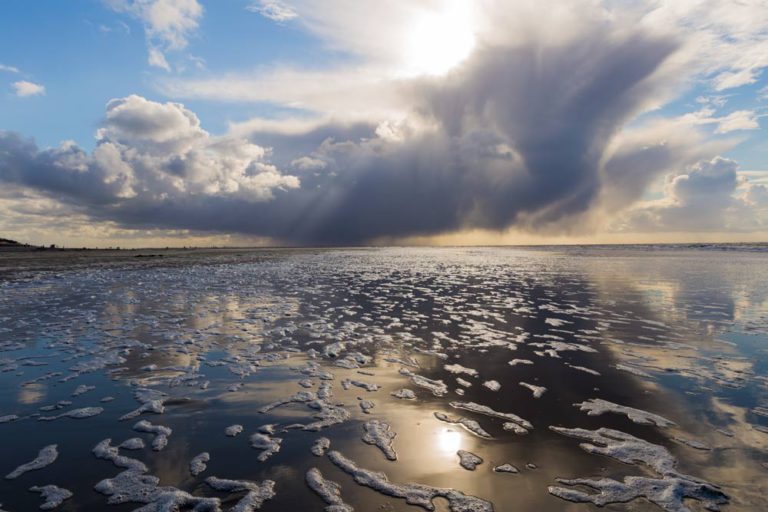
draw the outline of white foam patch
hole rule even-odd
[[[165,412],[165,403],[169,398],[168,394],[152,389],[143,388],[135,391],[134,398],[142,404],[140,407],[122,416],[119,421],[123,421],[136,418],[142,414],[147,413],[161,414]]]
[[[99,459],[111,461],[117,467],[135,470],[141,473],[145,472],[148,470],[145,464],[139,460],[124,456],[119,454],[119,448],[123,446],[111,446],[111,439],[108,438],[100,442],[93,448],[92,453]],[[137,444],[133,444],[133,446],[137,446]]]
[[[624,415],[635,423],[643,425],[653,425],[664,428],[675,426],[674,422],[659,415],[642,410],[621,405],[601,399],[595,398],[574,405],[591,416],[598,416],[607,413],[612,413]]]
[[[474,369],[465,367],[459,364],[451,364],[449,365],[444,365],[444,369],[449,372],[455,374],[465,374],[474,377],[480,376],[479,375],[478,371]]]
[[[534,365],[533,361],[526,359],[514,359],[510,361],[509,360],[508,364],[513,367],[517,365]]]
[[[364,389],[369,392],[373,392],[377,391],[380,387],[377,383],[371,383],[363,381],[351,379],[344,379],[341,383],[343,388],[346,390],[351,386],[355,386]]]
[[[323,381],[320,386],[318,390],[317,395],[318,399],[323,400],[330,400],[333,396],[332,384],[328,381]]]
[[[271,480],[265,480],[261,483],[248,481],[223,479],[214,476],[206,478],[205,482],[214,489],[222,492],[235,493],[246,492],[245,496],[229,511],[234,512],[252,512],[261,508],[264,502],[272,499],[275,495],[275,482]]]
[[[547,390],[547,388],[543,386],[539,386],[524,382],[520,381],[519,385],[527,388],[531,390],[534,398],[540,398]]]
[[[234,424],[225,428],[225,435],[229,437],[234,437],[238,435],[243,432],[243,426],[238,424]]]
[[[462,417],[452,417],[447,414],[440,412],[435,412],[434,415],[438,420],[451,424],[455,424],[461,426],[476,436],[486,439],[491,439],[492,437],[488,432],[483,429],[477,421]]]
[[[83,385],[79,385],[74,391],[71,396],[76,397],[95,389],[95,386]]]
[[[597,494],[591,494],[580,490],[555,486],[547,487],[550,494],[571,502],[582,503],[592,503],[601,507],[612,504],[624,504],[639,498],[644,498],[666,511],[675,512],[691,512],[683,500],[688,499],[700,501],[707,510],[719,512],[720,506],[729,502],[728,498],[719,488],[709,483],[683,478],[670,477],[661,479],[633,476],[626,476],[622,482],[608,478],[596,479],[557,479],[558,483],[570,486],[585,486],[597,491]]]
[[[546,318],[544,322],[548,325],[555,327],[559,327],[573,323],[573,322],[562,319],[556,318]]]
[[[457,377],[456,380],[457,383],[462,386],[467,388],[472,386],[472,383],[466,380],[461,378],[462,377]]]
[[[533,429],[532,424],[526,420],[512,413],[505,413],[496,411],[489,407],[484,405],[478,404],[474,402],[458,402],[454,401],[449,403],[450,406],[459,409],[467,410],[479,414],[491,417],[499,418],[505,420],[509,423],[525,431],[529,431]],[[510,428],[507,430],[515,430]],[[504,429],[507,429],[506,424]]]
[[[654,378],[652,375],[634,366],[619,363],[615,365],[615,368],[632,374],[638,376],[650,379]]]
[[[318,421],[302,426],[305,431],[318,431],[346,421],[351,417],[350,412],[343,407],[331,405],[322,401],[318,401],[314,402],[320,411],[312,416]]]
[[[473,471],[475,470],[477,466],[483,463],[483,459],[475,454],[471,452],[464,450],[458,450],[457,454],[460,460],[460,465],[465,469]]]
[[[417,386],[431,391],[434,395],[439,397],[445,395],[448,391],[447,385],[441,380],[433,380],[414,373],[406,369],[401,369],[400,373],[409,377],[412,383]]]
[[[281,438],[275,438],[263,433],[255,433],[250,438],[250,443],[253,448],[263,450],[257,457],[259,461],[263,462],[276,453],[280,451],[282,440]]]
[[[489,502],[476,497],[467,495],[457,490],[433,487],[420,484],[398,484],[390,482],[385,474],[361,468],[337,451],[329,451],[328,456],[331,461],[343,471],[352,476],[355,482],[385,495],[403,499],[409,504],[419,506],[428,510],[434,510],[433,500],[439,496],[449,501],[449,509],[453,512],[493,512],[493,505]]]
[[[359,405],[363,413],[368,414],[369,414],[371,410],[375,407],[375,403],[373,401],[367,400],[360,400]]]
[[[53,421],[61,418],[84,419],[92,417],[100,414],[105,410],[100,407],[85,407],[65,412],[55,416],[41,416],[37,419],[40,421]]]
[[[133,425],[133,430],[140,432],[150,433],[155,435],[152,444],[153,451],[160,451],[165,448],[168,442],[168,437],[172,434],[172,430],[168,427],[160,425],[154,425],[146,420],[142,420]]]
[[[329,439],[325,437],[320,438],[316,439],[311,448],[311,453],[316,456],[323,456],[330,447],[331,443]]]
[[[596,376],[601,376],[601,373],[595,370],[585,367],[581,366],[573,365],[569,363],[565,363],[567,367],[568,366],[576,370]]]
[[[341,496],[341,489],[339,485],[332,481],[325,479],[319,469],[315,468],[310,468],[306,475],[306,481],[309,487],[328,505],[325,509],[325,512],[353,512],[354,508],[345,503]]]
[[[304,403],[314,401],[318,398],[314,392],[308,391],[301,391],[291,396],[278,400],[263,406],[257,410],[261,413],[266,413],[276,408],[293,403]]]
[[[370,420],[363,425],[364,432],[362,439],[365,443],[373,445],[379,448],[388,460],[392,461],[397,460],[397,453],[393,446],[393,443],[396,433],[392,431],[389,424],[379,420]]]
[[[203,472],[207,469],[207,464],[210,460],[210,454],[207,452],[203,452],[193,458],[190,462],[189,468],[192,476],[197,476]]]
[[[401,388],[396,391],[391,393],[391,396],[395,396],[393,397],[404,400],[415,400],[416,396],[414,392],[407,388]]]
[[[111,478],[105,479],[96,484],[94,488],[97,492],[108,496],[107,504],[142,503],[147,505],[135,510],[135,512],[158,512],[186,510],[191,510],[203,512],[219,512],[221,503],[218,498],[197,497],[173,487],[158,487],[159,479],[152,475],[145,475],[143,471],[129,469]]]
[[[128,439],[119,445],[119,448],[130,450],[138,450],[146,448],[143,439],[138,437]]]
[[[57,444],[46,446],[40,450],[37,457],[33,460],[20,466],[4,477],[7,479],[15,479],[27,472],[41,469],[50,465],[58,458],[58,453]]]
[[[569,486],[578,485],[589,487],[599,492],[592,494],[579,490],[554,486],[549,487],[549,493],[566,500],[585,503],[589,502],[601,506],[614,503],[624,503],[643,497],[666,510],[674,512],[688,511],[684,501],[690,499],[701,501],[703,506],[709,510],[719,510],[719,505],[727,503],[728,498],[719,487],[695,477],[679,473],[676,469],[677,461],[665,447],[653,444],[623,432],[607,428],[603,428],[593,431],[577,428],[573,429],[557,427],[549,427],[553,431],[572,437],[588,441],[580,444],[581,448],[590,453],[606,456],[627,464],[644,465],[658,474],[660,478],[652,478],[633,476],[625,477],[623,482],[607,478],[599,479],[557,479],[558,482]]]
[[[663,446],[653,444],[626,433],[614,429],[602,428],[594,431],[578,428],[573,429],[551,426],[551,430],[567,436],[589,441],[589,443],[583,443],[579,446],[587,452],[607,456],[628,464],[645,464],[661,475],[673,472],[676,462],[670,452]]]
[[[44,486],[34,486],[30,487],[29,491],[40,493],[45,502],[39,507],[42,510],[51,510],[58,507],[66,500],[72,497],[73,493],[66,489],[53,485],[46,485]]]

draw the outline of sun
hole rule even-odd
[[[405,58],[405,73],[413,75],[440,75],[444,74],[468,57],[475,45],[475,37],[472,25],[470,3],[463,0],[455,0],[448,3],[443,9],[424,11],[415,16],[411,27],[406,37]]]

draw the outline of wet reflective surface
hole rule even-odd
[[[158,258],[90,254],[0,257],[0,469],[2,476],[35,459],[45,446],[58,445],[54,462],[0,483],[0,510],[36,510],[45,500],[31,486],[55,485],[72,493],[59,510],[226,510],[240,505],[248,490],[218,486],[210,477],[275,485],[259,510],[322,510],[333,505],[305,482],[310,468],[319,468],[323,478],[339,485],[341,503],[356,510],[418,510],[411,484],[454,489],[460,496],[431,492],[436,510],[590,510],[602,478],[626,487],[602,494],[608,510],[702,510],[705,505],[730,510],[768,510],[768,253],[746,249],[633,248],[280,250],[169,252]],[[147,499],[119,504],[107,481],[130,469],[92,453],[108,437],[113,447],[135,436],[145,441],[143,449],[118,448],[117,453],[147,466],[136,475],[159,477]],[[152,449],[157,436],[133,427],[142,420],[171,429],[165,448]],[[364,469],[383,472],[396,489],[363,479],[332,452]],[[366,422],[386,423],[396,460],[387,457],[387,435],[364,441]],[[593,442],[600,428],[636,439],[617,448]],[[689,498],[663,503],[648,494],[668,485]],[[205,451],[211,456],[204,471],[192,477],[189,462]],[[459,450],[483,460],[472,471],[460,466]],[[312,445],[323,436],[331,441],[327,453],[313,456]],[[639,491],[634,476],[653,480],[644,496]],[[590,486],[570,485],[557,479],[589,479]],[[232,424],[244,427],[238,436],[224,434]],[[279,451],[265,455],[265,447],[277,443]],[[493,471],[507,463],[518,472]],[[564,428],[592,432],[589,438]]]

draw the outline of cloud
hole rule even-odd
[[[19,97],[26,97],[40,95],[44,95],[46,91],[43,85],[27,81],[21,80],[13,83],[12,85],[15,90],[15,94]]]
[[[154,204],[203,201],[213,198],[224,200],[240,200],[256,203],[270,200],[275,190],[296,188],[300,184],[296,177],[282,174],[277,168],[265,161],[266,150],[245,140],[232,137],[213,137],[201,128],[198,118],[180,104],[152,102],[136,95],[109,102],[103,126],[97,133],[98,144],[90,155],[72,142],[66,142],[57,148],[40,150],[31,141],[9,132],[0,132],[0,180],[45,194],[90,215],[120,222],[123,214],[134,207],[148,213]]]
[[[704,75],[708,77],[715,90],[722,91],[748,85],[756,82],[763,68],[768,67],[768,40],[765,36],[765,28],[768,24],[768,11],[763,0],[746,0],[735,2],[728,0],[654,0],[645,4],[653,6],[646,18],[647,22],[664,26],[674,25],[686,36],[690,57]]]
[[[558,45],[535,37],[523,44],[481,47],[445,80],[439,77],[420,78],[408,84],[413,113],[401,122],[345,129],[328,125],[310,130],[316,138],[299,154],[288,155],[284,148],[301,145],[310,132],[272,134],[274,165],[264,161],[263,142],[235,143],[236,148],[250,148],[260,178],[252,185],[264,193],[248,195],[230,192],[228,174],[214,170],[233,152],[230,141],[213,159],[202,160],[217,146],[201,128],[195,115],[177,104],[158,104],[136,96],[109,102],[104,126],[98,132],[102,154],[85,155],[71,147],[42,154],[80,179],[91,172],[99,185],[92,200],[93,215],[131,225],[233,231],[307,243],[354,243],[378,237],[444,233],[466,228],[503,229],[516,223],[536,230],[589,210],[599,195],[602,183],[601,171],[608,144],[628,120],[645,109],[650,98],[667,85],[665,63],[678,46],[674,38],[597,21]],[[297,178],[284,176],[271,167],[283,161],[302,172],[300,188]],[[248,174],[239,165],[241,186]],[[326,167],[305,170],[321,161]]]
[[[347,56],[353,64],[322,69],[302,69],[284,65],[273,65],[253,73],[235,73],[190,79],[169,79],[160,84],[162,90],[173,97],[229,101],[265,101],[331,115],[359,110],[383,112],[374,99],[380,95],[389,112],[398,108],[401,112],[409,108],[408,98],[400,94],[398,84],[405,77],[429,73],[431,67],[463,49],[454,46],[457,40],[473,41],[474,45],[511,46],[525,43],[528,38],[542,38],[552,45],[559,44],[590,26],[597,26],[601,23],[643,28],[649,32],[674,35],[681,45],[672,57],[681,70],[680,80],[705,80],[716,90],[723,91],[755,82],[768,64],[768,41],[764,30],[768,23],[768,12],[762,0],[643,0],[632,2],[581,0],[548,2],[546,23],[541,17],[542,6],[533,0],[479,0],[472,2],[460,0],[390,0],[386,2],[350,2],[346,0],[291,0],[290,9],[297,14],[296,23],[321,40],[324,46]],[[340,84],[343,89],[336,95],[333,87]],[[660,107],[665,98],[658,98]]]
[[[129,14],[141,21],[144,27],[148,50],[148,64],[170,71],[170,67],[165,54],[170,51],[183,50],[187,46],[190,36],[196,31],[203,13],[203,8],[197,0],[105,0],[108,6],[117,12]]]
[[[291,161],[291,166],[297,169],[304,171],[318,171],[326,168],[328,164],[324,161],[320,159],[304,156]]]
[[[699,125],[716,124],[715,134],[722,134],[743,130],[755,130],[761,128],[758,119],[760,116],[753,110],[738,110],[719,117],[715,115],[716,110],[710,107],[706,107],[697,111],[688,113],[678,118],[681,124],[690,126]]]
[[[150,66],[157,67],[163,69],[167,71],[171,71],[171,67],[162,51],[157,48],[153,47],[148,47],[148,63]]]
[[[404,81],[384,79],[379,70],[373,68],[327,69],[307,71],[281,67],[261,71],[255,75],[248,73],[238,73],[219,75],[210,78],[178,80],[172,77],[158,82],[159,89],[167,96],[177,98],[212,100],[231,102],[265,102],[277,104],[292,110],[305,111],[312,114],[354,121],[399,117],[407,107],[409,100]]]
[[[137,149],[143,153],[160,155],[172,153],[185,153],[210,136],[201,128],[199,120],[195,114],[177,103],[159,103],[148,100],[140,96],[133,95],[125,98],[111,100],[107,105],[104,126],[97,131],[97,139],[119,143]]]
[[[298,14],[288,6],[276,0],[258,0],[250,3],[246,8],[247,10],[258,13],[267,18],[279,22],[284,22],[292,20],[298,17]]]
[[[18,68],[0,63],[0,72],[18,73],[20,72]]]
[[[740,111],[735,111],[718,120],[718,127],[715,133],[727,133],[738,130],[752,130],[759,129],[760,127],[756,113],[750,110],[738,110]]]
[[[683,173],[667,175],[665,179],[665,194],[663,198],[641,204],[627,212],[624,230],[651,231],[753,231],[768,228],[768,192],[764,185],[750,183],[739,175],[737,162],[717,156],[713,160],[697,162]]]
[[[746,190],[744,196],[744,200],[749,204],[764,211],[768,212],[768,187],[762,184],[753,184],[751,183],[746,186]]]
[[[500,232],[510,229],[555,235],[583,233],[613,225],[613,229],[704,229],[726,225],[763,197],[758,184],[744,185],[732,163],[715,157],[733,146],[734,141],[706,133],[704,126],[715,126],[719,134],[754,128],[759,114],[745,109],[717,116],[722,100],[709,100],[696,112],[674,118],[642,116],[680,96],[697,79],[714,83],[723,72],[761,69],[758,55],[730,67],[726,61],[756,38],[758,29],[739,7],[716,23],[693,2],[637,2],[638,9],[590,0],[552,2],[543,22],[540,5],[533,1],[505,2],[478,0],[468,17],[474,39],[471,51],[443,73],[403,73],[409,30],[436,15],[453,0],[396,0],[374,3],[297,0],[291,4],[301,24],[334,49],[343,47],[357,58],[345,66],[305,71],[278,66],[252,75],[233,75],[202,80],[164,80],[163,90],[174,95],[236,101],[267,101],[302,110],[303,117],[274,120],[255,119],[232,126],[227,134],[215,137],[204,130],[195,114],[179,103],[159,103],[134,95],[109,102],[94,152],[87,153],[73,144],[42,150],[15,133],[0,136],[0,181],[55,199],[89,218],[135,230],[154,229],[243,234],[297,243],[341,244],[486,230]],[[650,203],[644,199],[666,175],[665,199]],[[715,212],[701,212],[707,203],[716,204]]]

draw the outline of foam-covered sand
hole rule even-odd
[[[133,430],[140,432],[149,433],[155,436],[152,442],[152,450],[159,451],[166,447],[168,443],[168,438],[172,433],[172,429],[166,426],[160,425],[155,425],[146,420],[141,420],[133,426]]]
[[[207,464],[210,460],[210,455],[208,452],[204,452],[191,459],[189,467],[191,476],[198,476],[207,469]]]
[[[659,415],[638,409],[620,405],[601,399],[594,398],[574,405],[591,416],[598,416],[607,413],[612,413],[625,415],[634,422],[643,425],[655,425],[659,427],[673,427],[675,423]]]
[[[66,500],[72,497],[73,493],[66,489],[61,488],[55,485],[46,485],[44,486],[32,486],[29,490],[33,492],[40,493],[44,501],[45,502],[38,507],[42,510],[51,510],[57,508]]]
[[[206,484],[218,491],[230,493],[246,493],[230,510],[234,512],[252,512],[260,509],[264,502],[272,499],[275,495],[275,482],[271,480],[265,480],[261,483],[239,480],[223,479],[212,476],[205,479]]]
[[[397,453],[393,446],[393,442],[397,434],[392,431],[390,427],[387,423],[377,420],[370,420],[363,425],[364,431],[362,439],[366,443],[377,446],[384,454],[386,458],[392,461],[397,460]]]
[[[623,503],[643,497],[666,510],[674,512],[683,512],[690,511],[684,503],[686,499],[700,501],[709,510],[719,510],[719,506],[729,502],[727,495],[717,486],[698,478],[682,474],[676,470],[677,460],[665,447],[651,443],[620,431],[604,428],[593,431],[577,428],[549,427],[555,432],[586,441],[580,445],[587,452],[606,456],[627,464],[640,465],[649,468],[659,476],[655,479],[642,476],[628,476],[621,482],[608,478],[596,479],[581,478],[569,479],[557,479],[560,483],[570,486],[585,486],[597,491],[596,495],[575,489],[553,486],[549,487],[549,493],[569,501],[580,502],[589,502],[602,506],[613,503]]]
[[[341,494],[340,486],[335,482],[325,479],[320,471],[316,468],[310,468],[306,475],[306,480],[309,487],[328,505],[324,508],[326,512],[351,512],[355,509],[343,501]]]
[[[324,437],[319,437],[321,438],[316,439],[311,448],[312,454],[318,457],[320,457],[324,455],[330,447],[331,442],[328,438]]]
[[[741,280],[740,274],[675,272],[658,279],[648,270],[637,279],[616,269],[643,259],[563,258],[554,252],[544,261],[534,252],[378,249],[341,251],[286,251],[241,262],[242,254],[154,268],[98,265],[0,282],[0,383],[7,392],[0,400],[0,431],[9,447],[1,498],[7,510],[99,508],[121,504],[139,511],[250,511],[264,508],[338,511],[365,510],[374,500],[384,508],[411,505],[462,512],[520,509],[553,512],[567,504],[551,496],[588,506],[650,507],[677,512],[704,509],[762,510],[768,495],[763,456],[768,445],[768,396],[762,343],[768,332],[768,312],[755,297],[768,296],[760,279]],[[701,257],[671,262],[655,254],[658,265],[697,265]],[[720,288],[731,280],[740,284],[734,296]],[[750,273],[768,278],[768,271],[751,263]],[[695,281],[702,275],[720,275],[724,281]],[[457,488],[441,488],[416,482],[440,482]],[[298,478],[307,487],[293,493]]]
[[[459,425],[466,429],[466,430],[479,437],[487,439],[492,438],[491,434],[484,430],[477,421],[467,418],[459,416],[460,417],[453,417],[441,412],[435,412],[434,416],[439,420],[450,424]]]
[[[493,512],[492,504],[479,498],[462,493],[453,489],[446,489],[417,484],[398,484],[390,482],[385,474],[364,469],[360,467],[337,451],[332,451],[327,454],[332,462],[343,471],[351,476],[359,484],[386,495],[398,498],[405,499],[408,504],[420,506],[428,510],[434,510],[433,500],[439,496],[449,501],[449,509],[453,512]]]
[[[459,458],[460,465],[465,469],[473,471],[477,468],[477,466],[483,463],[483,459],[475,454],[465,450],[458,450],[457,454]]]
[[[512,430],[518,429],[526,432],[533,429],[533,425],[526,420],[512,413],[499,412],[487,406],[473,402],[461,402],[455,401],[448,404],[452,407],[469,411],[479,414],[495,418],[499,418],[507,421],[504,428]]]
[[[56,444],[46,446],[40,450],[36,458],[29,462],[21,465],[4,477],[7,479],[14,479],[30,471],[39,470],[48,466],[58,459],[58,448]]]

